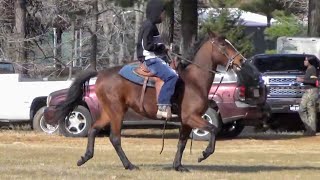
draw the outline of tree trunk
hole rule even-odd
[[[198,0],[181,0],[181,4],[180,5],[182,14],[181,15],[181,26],[182,40],[181,55],[185,55],[196,39],[197,35],[198,23],[197,1]]]
[[[318,0],[309,0],[309,6],[308,23],[308,36],[316,37],[320,37],[320,23],[319,25],[320,19],[320,1]]]
[[[71,79],[72,75],[73,67],[73,62],[75,59],[75,49],[76,47],[74,41],[75,43],[75,20],[76,22],[75,18],[73,19],[71,19],[71,27],[70,27],[72,34],[72,42],[71,40],[72,45],[70,46],[72,46],[71,61],[69,63],[69,72],[68,79]]]
[[[139,0],[140,1],[135,2],[134,6],[135,12],[135,45],[134,60],[138,59],[137,58],[136,50],[136,46],[138,38],[139,31],[143,18],[144,10],[143,12],[144,8],[144,3]]]
[[[174,23],[173,30],[173,52],[178,53],[180,54],[181,52],[182,43],[181,38],[182,40],[181,27],[181,10],[180,8],[181,0],[174,0],[174,5],[173,12],[174,10],[173,25]]]
[[[61,65],[62,53],[62,35],[63,31],[62,31],[61,27],[57,27],[59,28],[56,28],[57,44],[56,49],[56,57],[57,61],[55,61],[56,72],[60,72],[62,67]],[[55,74],[58,75],[58,74],[59,73]]]
[[[17,58],[18,62],[22,64],[23,68],[22,69],[22,74],[28,75],[27,64],[27,55],[25,39],[26,35],[26,0],[15,0],[15,29],[17,36],[18,43],[17,44],[17,49],[18,53],[17,54]]]
[[[173,8],[174,4],[173,0],[168,0],[167,5],[168,8],[166,10],[166,17],[164,21],[160,24],[159,25],[159,29],[161,37],[164,43],[164,44],[168,45],[172,43],[173,41],[173,31],[174,25],[173,27],[174,15],[174,10]]]
[[[91,50],[90,67],[91,69],[95,70],[97,69],[96,65],[97,61],[97,50],[98,52],[97,45],[97,35],[98,17],[98,0],[94,0],[94,2],[92,4],[92,10],[93,16],[91,30],[91,44],[92,48]]]

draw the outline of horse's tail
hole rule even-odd
[[[57,108],[56,119],[60,122],[58,123],[64,125],[65,123],[65,119],[74,109],[82,100],[83,96],[85,93],[87,89],[88,83],[90,79],[91,78],[97,76],[98,72],[93,70],[91,71],[85,71],[79,74],[75,79],[71,85],[68,91],[68,93],[66,99],[57,106]],[[63,129],[65,128],[61,128],[59,129]]]

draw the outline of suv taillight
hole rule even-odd
[[[243,84],[242,86],[240,86],[236,89],[238,89],[238,94],[239,100],[240,100],[244,101],[246,96],[246,88]]]

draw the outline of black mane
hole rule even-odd
[[[193,44],[185,54],[183,54],[183,57],[188,60],[191,61],[193,61],[196,54],[204,43],[207,41],[208,41],[209,37],[208,35],[202,35],[202,37],[201,35],[195,43],[193,43]],[[187,61],[186,61],[182,59],[181,58],[181,63],[180,63],[184,69],[186,67],[191,63]]]

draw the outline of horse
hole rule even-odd
[[[240,71],[245,58],[241,54],[227,39],[215,33],[209,32],[206,39],[197,50],[192,61],[186,66],[178,65],[177,71],[179,75],[179,79],[176,85],[175,92],[172,100],[174,104],[177,104],[177,110],[178,117],[181,122],[177,151],[173,163],[173,168],[177,171],[190,171],[181,163],[184,150],[188,139],[192,129],[197,128],[211,133],[208,145],[197,160],[200,162],[208,158],[215,150],[217,127],[201,118],[208,107],[208,94],[213,81],[217,65],[222,65],[229,69],[234,69],[234,71]],[[100,130],[110,125],[111,130],[109,138],[125,169],[133,170],[139,168],[130,162],[122,148],[121,143],[121,129],[123,118],[129,107],[141,115],[152,119],[156,119],[157,106],[156,93],[156,89],[147,87],[145,92],[144,107],[142,111],[139,107],[139,98],[141,94],[142,86],[127,80],[118,74],[122,66],[98,71],[84,71],[77,76],[70,87],[66,100],[60,106],[54,122],[46,122],[50,124],[58,123],[62,125],[68,115],[82,99],[83,95],[86,90],[88,80],[93,77],[97,77],[95,85],[95,91],[102,111],[100,116],[92,125],[88,133],[88,138],[86,151],[77,163],[78,167],[82,165],[94,156],[94,150],[95,138]]]

